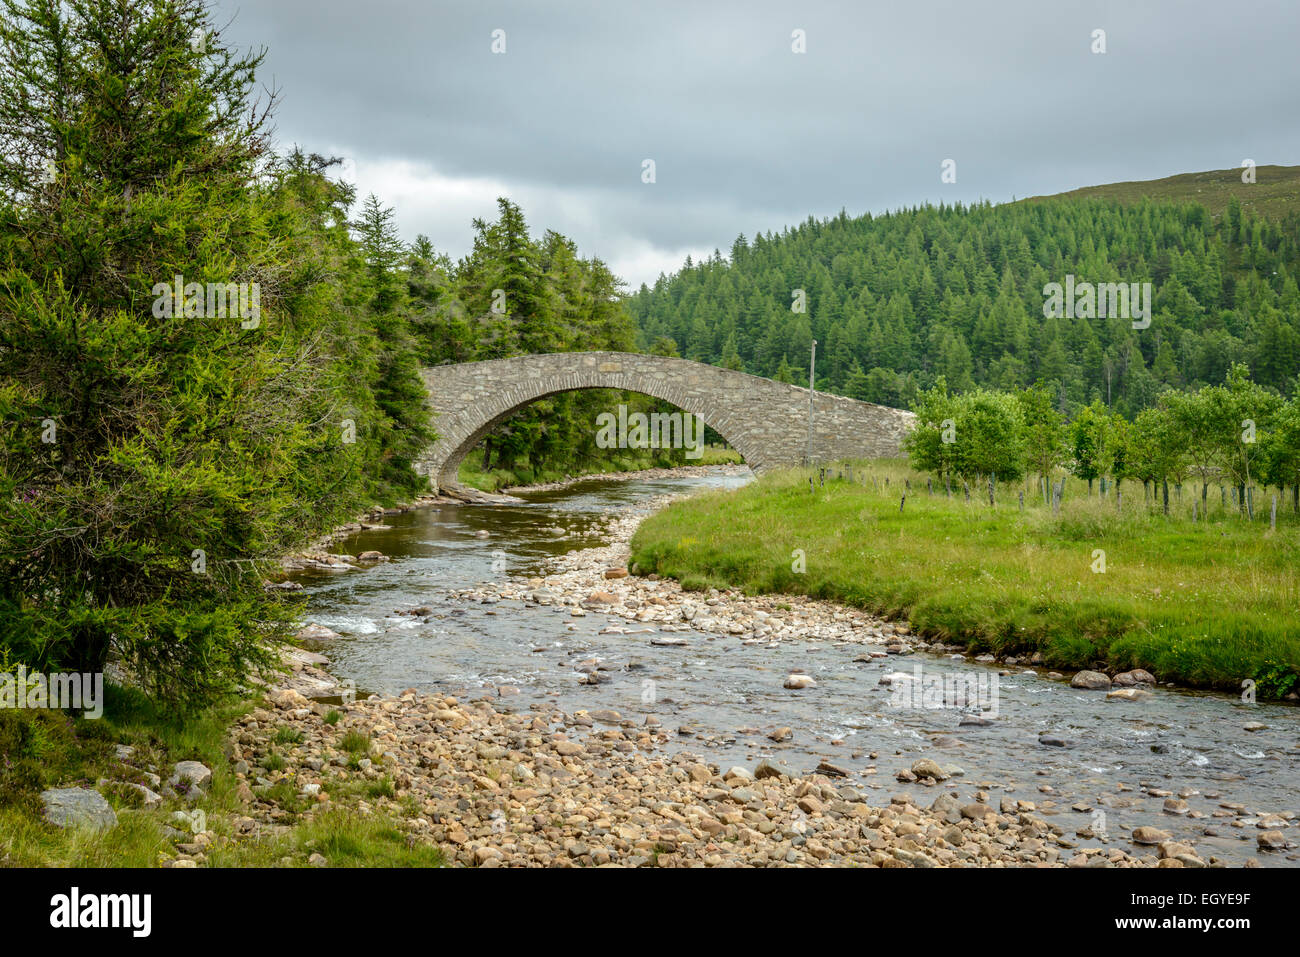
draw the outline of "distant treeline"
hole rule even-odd
[[[811,341],[817,339],[817,388],[903,408],[941,378],[957,393],[980,387],[1013,391],[1040,382],[1060,409],[1072,412],[1097,400],[1129,419],[1157,402],[1163,390],[1223,382],[1234,362],[1247,366],[1255,382],[1289,395],[1300,369],[1300,293],[1296,278],[1300,218],[1291,213],[1283,223],[1254,218],[1233,199],[1217,221],[1200,205],[1071,198],[1003,205],[929,206],[877,216],[840,216],[733,242],[728,258],[719,253],[641,288],[628,300],[643,350],[668,343],[685,357],[790,382],[807,383]],[[1128,317],[1044,317],[1045,287],[1071,278],[1081,283],[1151,283],[1154,296],[1150,326],[1138,329]]]

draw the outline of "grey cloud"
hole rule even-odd
[[[226,5],[236,43],[268,46],[267,76],[283,89],[280,135],[314,149],[333,147],[356,157],[361,170],[381,159],[425,163],[443,177],[497,180],[511,193],[536,197],[529,221],[571,235],[583,250],[616,264],[647,242],[669,256],[685,249],[728,248],[736,233],[779,228],[812,215],[873,211],[928,201],[1000,200],[1107,182],[1237,165],[1246,156],[1263,163],[1295,163],[1300,139],[1294,124],[1300,69],[1292,49],[1300,10],[1287,2],[1221,3],[1157,0],[1136,4],[1012,0],[994,5],[967,3],[666,2],[637,4],[612,0],[428,3],[263,0]],[[405,232],[428,232],[458,254],[468,246],[469,222],[443,222],[434,208],[412,218],[397,210]],[[949,156],[958,162],[958,184],[940,184],[939,163]],[[639,180],[642,159],[655,158],[659,182],[649,187]],[[1092,29],[1106,29],[1108,53],[1089,53]],[[490,53],[491,31],[506,30],[507,54]],[[791,53],[791,30],[806,30],[808,53]],[[567,220],[568,205],[597,212]]]

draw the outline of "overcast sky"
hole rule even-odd
[[[576,240],[582,255],[598,255],[632,286],[678,268],[686,256],[729,250],[733,238],[839,212],[873,212],[931,201],[1005,200],[1101,183],[1239,166],[1247,157],[1261,164],[1300,164],[1300,4],[1292,0],[1051,0],[838,2],[754,0],[517,0],[219,0],[218,21],[234,17],[227,36],[238,45],[269,48],[261,79],[283,93],[277,124],[279,143],[347,158],[346,177],[391,206],[406,240],[422,232],[456,259],[468,251],[473,217],[493,218],[499,194],[520,202],[535,234],[550,227]],[[940,181],[945,159],[956,161],[956,184]],[[1105,54],[1092,52],[1094,30],[1105,30]],[[655,161],[655,183],[641,181],[646,159]],[[807,52],[793,52],[795,30],[803,31]],[[492,52],[496,30],[504,31],[505,53]]]

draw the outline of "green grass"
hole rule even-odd
[[[364,757],[368,754],[370,746],[370,738],[368,734],[355,730],[345,732],[340,741],[340,748],[355,757]]]
[[[1244,211],[1251,211],[1262,218],[1277,221],[1300,211],[1300,166],[1256,166],[1256,183],[1244,185],[1241,180],[1242,169],[1187,173],[1149,181],[1126,182],[1086,187],[1051,196],[1035,197],[1022,201],[1033,202],[1079,198],[1115,199],[1123,203],[1136,203],[1147,197],[1156,202],[1194,202],[1205,206],[1216,219],[1225,213],[1230,197],[1236,196]]]
[[[322,853],[330,866],[384,866],[431,867],[445,864],[439,849],[407,837],[395,820],[382,812],[363,815],[347,807],[327,807],[310,816],[303,813],[308,806],[289,779],[281,779],[261,794],[297,818],[289,830],[254,839],[237,834],[232,821],[250,810],[238,799],[238,782],[223,751],[231,725],[252,707],[254,702],[232,700],[181,720],[156,711],[140,693],[106,684],[104,717],[96,720],[74,719],[49,710],[0,710],[0,867],[155,867],[174,855],[174,843],[166,830],[175,811],[193,806],[203,811],[216,840],[207,853],[211,866],[306,866],[311,853]],[[143,809],[138,791],[118,784],[98,787],[117,813],[119,825],[102,832],[57,828],[43,819],[38,792],[51,786],[95,786],[99,778],[144,783],[143,774],[116,761],[114,746],[120,742],[136,749],[131,761],[166,778],[175,762],[188,759],[204,762],[214,773],[206,795],[192,805],[170,797],[157,809]],[[391,795],[392,781],[369,782],[376,794]],[[280,744],[299,743],[300,733],[276,734]],[[352,734],[363,753],[370,747],[368,735]]]
[[[210,855],[210,864],[220,867],[245,866],[305,866],[313,853],[322,854],[330,867],[444,867],[447,861],[439,848],[414,840],[395,826],[386,816],[375,814],[365,815],[342,808],[332,808],[297,826],[289,834],[273,839],[214,850]]]
[[[1218,487],[1211,488],[1209,521],[1191,522],[1192,488],[1173,501],[1169,518],[1144,501],[1141,483],[1125,482],[1121,510],[1113,497],[1086,496],[1086,483],[1071,478],[1059,517],[1027,490],[1025,512],[1018,510],[1019,485],[1001,488],[995,508],[972,489],[972,501],[927,494],[925,478],[895,461],[854,465],[854,482],[832,480],[810,492],[807,471],[770,474],[738,491],[703,493],[648,518],[634,537],[632,559],[637,572],[673,576],[687,588],[738,587],[749,593],[792,593],[833,600],[894,617],[908,617],[918,633],[997,654],[1040,651],[1053,667],[1149,668],[1160,679],[1195,686],[1238,689],[1245,678],[1256,679],[1261,696],[1286,694],[1300,675],[1300,628],[1295,611],[1300,594],[1300,523],[1282,501],[1276,532],[1268,524],[1268,494],[1258,493],[1254,523],[1218,506]],[[1095,549],[1105,551],[1105,573],[1093,572]],[[795,549],[805,552],[806,571],[793,571]],[[912,486],[901,514],[899,500],[908,479]]]
[[[207,795],[196,804],[215,825],[241,806],[236,794],[237,782],[222,752],[227,730],[235,718],[246,711],[249,703],[230,701],[182,720],[157,711],[141,693],[106,684],[104,717],[93,720],[69,718],[59,712],[9,712],[0,721],[64,729],[41,754],[42,772],[38,778],[12,775],[22,761],[0,762],[0,866],[152,867],[171,854],[172,845],[164,830],[171,813],[184,805],[178,800],[167,801],[160,810],[140,810],[138,794],[117,786],[99,788],[118,814],[119,826],[98,834],[55,828],[42,818],[38,794],[44,787],[95,786],[98,779],[145,781],[141,773],[115,761],[114,745],[121,742],[137,749],[132,764],[151,768],[165,780],[177,760],[199,760],[214,771]]]
[[[302,742],[304,738],[303,733],[299,730],[286,727],[281,727],[277,732],[274,738],[275,743],[280,744],[297,744]]]
[[[31,812],[40,810],[38,796],[41,790],[65,781],[71,783],[92,783],[110,770],[114,762],[115,735],[112,728],[93,721],[75,721],[58,711],[0,709],[0,806],[22,807]]]
[[[707,466],[737,464],[743,464],[743,459],[739,452],[732,448],[726,447],[707,446],[703,450],[700,459],[688,460],[686,464],[694,466]]]

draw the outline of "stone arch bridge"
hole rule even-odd
[[[529,356],[423,368],[422,372],[440,437],[416,463],[417,471],[428,476],[433,487],[458,491],[457,473],[462,460],[495,426],[529,404],[556,393],[593,388],[625,390],[665,400],[690,413],[697,413],[732,445],[754,471],[803,465],[808,447],[809,389],[678,358],[611,352],[580,352]],[[899,455],[902,439],[915,418],[910,412],[823,393],[813,394],[812,462]]]

